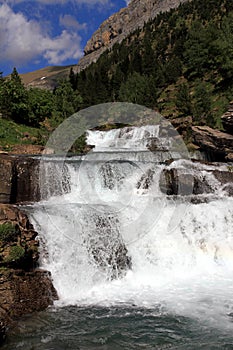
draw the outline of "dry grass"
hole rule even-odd
[[[31,72],[23,74],[20,74],[21,78],[23,82],[26,86],[37,87],[41,87],[48,88],[50,85],[52,89],[56,84],[56,80],[57,82],[59,79],[68,77],[70,70],[71,67],[77,67],[75,66],[49,66],[36,71]]]

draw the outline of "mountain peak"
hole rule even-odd
[[[83,69],[93,62],[95,62],[104,51],[112,47],[116,43],[121,41],[138,28],[142,28],[149,20],[153,19],[161,12],[165,12],[177,7],[182,3],[189,1],[190,0],[131,0],[127,7],[123,8],[118,12],[112,15],[106,20],[101,25],[97,31],[93,35],[87,43],[84,52],[85,56],[81,58],[78,64],[78,71]]]

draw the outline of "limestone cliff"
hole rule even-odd
[[[78,62],[77,70],[79,71],[85,68],[91,63],[96,61],[105,50],[112,47],[115,43],[120,42],[131,33],[138,28],[142,28],[145,23],[154,18],[161,12],[165,12],[177,7],[182,3],[189,1],[190,0],[132,0],[127,7],[114,14],[101,24],[100,28],[95,32],[89,41],[88,41],[84,50],[85,56]]]

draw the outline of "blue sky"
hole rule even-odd
[[[65,65],[76,64],[83,54],[83,50],[87,41],[103,21],[121,8],[126,6],[127,0],[0,0],[0,70],[5,75],[9,74],[15,66],[20,73],[30,72],[50,65]]]

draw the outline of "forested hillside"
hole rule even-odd
[[[228,103],[233,97],[233,51],[232,47],[233,39],[233,2],[229,0],[196,0],[180,5],[178,9],[161,14],[152,21],[147,23],[142,30],[137,30],[125,39],[121,44],[117,44],[109,51],[104,53],[97,62],[75,76],[71,80],[73,88],[79,90],[83,99],[83,107],[109,101],[129,101],[157,109],[165,116],[172,118],[183,116],[192,115],[194,124],[206,124],[214,127],[221,128],[220,117],[226,109]]]
[[[34,144],[45,145],[50,134],[62,121],[73,114],[81,108],[82,98],[78,92],[73,90],[69,80],[60,80],[57,87],[53,91],[37,88],[26,88],[23,83],[15,67],[12,73],[9,77],[3,78],[3,74],[0,72],[0,149],[11,151],[11,146],[17,144]]]
[[[44,143],[50,132],[63,120],[82,108],[101,103],[112,101],[126,101],[144,105],[159,111],[163,116],[173,119],[183,116],[192,116],[192,125],[208,125],[218,129],[222,128],[220,116],[226,111],[228,104],[233,98],[233,0],[194,0],[183,4],[167,13],[161,13],[152,21],[145,24],[143,29],[138,29],[119,44],[115,44],[112,49],[104,52],[96,63],[92,63],[89,67],[77,74],[71,69],[68,81],[62,79],[53,91],[48,91],[34,88],[26,89],[22,83],[16,69],[12,73],[10,78],[0,78],[0,112],[3,116],[0,120],[0,138],[3,145],[7,145],[10,133],[15,130],[21,134],[15,138],[21,143],[24,134],[12,123],[23,124],[37,128],[37,138],[32,131],[35,143]],[[9,121],[11,125],[5,126]]]

